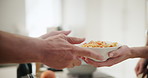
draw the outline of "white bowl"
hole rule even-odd
[[[86,63],[81,59],[80,59],[82,63],[80,66],[76,66],[73,68],[67,68],[67,69],[69,72],[69,74],[76,75],[90,75],[98,68],[96,67],[95,67]]]
[[[83,64],[79,66],[75,66],[74,68],[70,68],[66,69],[69,71],[69,74],[78,75],[91,75],[96,69],[96,67],[86,64]]]
[[[122,44],[117,44],[117,46],[115,47],[106,47],[102,48],[96,47],[92,48],[94,47],[83,47],[90,50],[92,50],[92,52],[94,52],[96,54],[103,56],[104,59],[102,60],[98,60],[91,58],[92,59],[95,61],[100,62],[105,61],[109,58],[108,53],[114,50],[117,50],[121,45]],[[111,42],[106,42],[109,43],[113,43]],[[88,58],[90,58],[89,56]]]

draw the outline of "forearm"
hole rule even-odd
[[[17,35],[12,34],[0,31],[0,63],[19,63],[34,62],[38,62],[40,58],[40,53],[39,51],[41,50],[39,46],[40,46],[39,43],[43,40],[39,39],[33,38],[23,36]]]
[[[147,58],[148,60],[148,46],[144,46],[146,47],[135,47],[131,48],[132,58]]]

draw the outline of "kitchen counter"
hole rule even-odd
[[[65,70],[59,72],[55,72],[56,76],[56,78],[116,78],[114,77],[113,77],[104,73],[103,73],[99,71],[95,71],[92,76],[90,75],[73,75],[68,73],[67,69],[63,69]],[[17,66],[10,66],[8,67],[4,67],[0,68],[0,78],[16,78],[16,74]]]
[[[60,72],[56,72],[56,77],[59,78],[115,78],[115,77],[108,75],[99,71],[96,71],[92,74],[94,75],[75,75],[69,74],[67,70],[65,68],[64,71]]]
[[[17,78],[16,74],[17,75],[16,73],[17,67],[18,66],[10,66],[6,67],[1,67],[0,70],[0,78]]]

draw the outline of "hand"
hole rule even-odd
[[[136,75],[138,76],[140,74],[144,73],[144,72],[146,68],[145,67],[146,62],[147,64],[147,59],[141,58],[137,64],[136,68],[135,69]]]
[[[44,35],[39,38],[33,38],[25,36],[17,35],[1,31],[0,32],[0,44],[1,42],[0,47],[0,52],[1,50],[0,54],[1,60],[0,58],[0,63],[22,63],[35,62],[39,62],[40,60],[41,54],[39,53],[43,51],[40,49],[44,46],[42,46],[44,39],[45,39],[49,37],[50,35],[50,37],[55,35],[62,34],[68,35],[71,32],[69,31],[56,31],[49,33],[48,33]],[[5,57],[5,56],[9,56],[10,57]]]
[[[131,53],[130,48],[126,46],[123,46],[118,49],[109,53],[110,60],[109,58],[107,61],[101,62],[96,62],[88,58],[87,59],[83,59],[86,63],[90,64],[96,67],[108,66],[112,66],[113,65],[121,62],[131,57]]]
[[[80,62],[79,57],[84,56],[90,57],[93,58],[100,60],[102,60],[101,56],[99,55],[94,54],[92,51],[82,48],[72,45],[74,44],[78,44],[84,41],[86,39],[82,38],[68,37],[67,36],[63,34],[60,34],[55,36],[49,37],[45,38],[47,39],[42,39],[44,40],[43,49],[42,47],[42,52],[40,53],[42,57],[41,62],[53,68],[60,69],[66,68],[66,67],[70,68],[72,67],[81,65],[81,60]]]

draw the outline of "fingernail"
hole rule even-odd
[[[113,57],[114,55],[115,54],[111,53],[110,52],[109,57]]]

